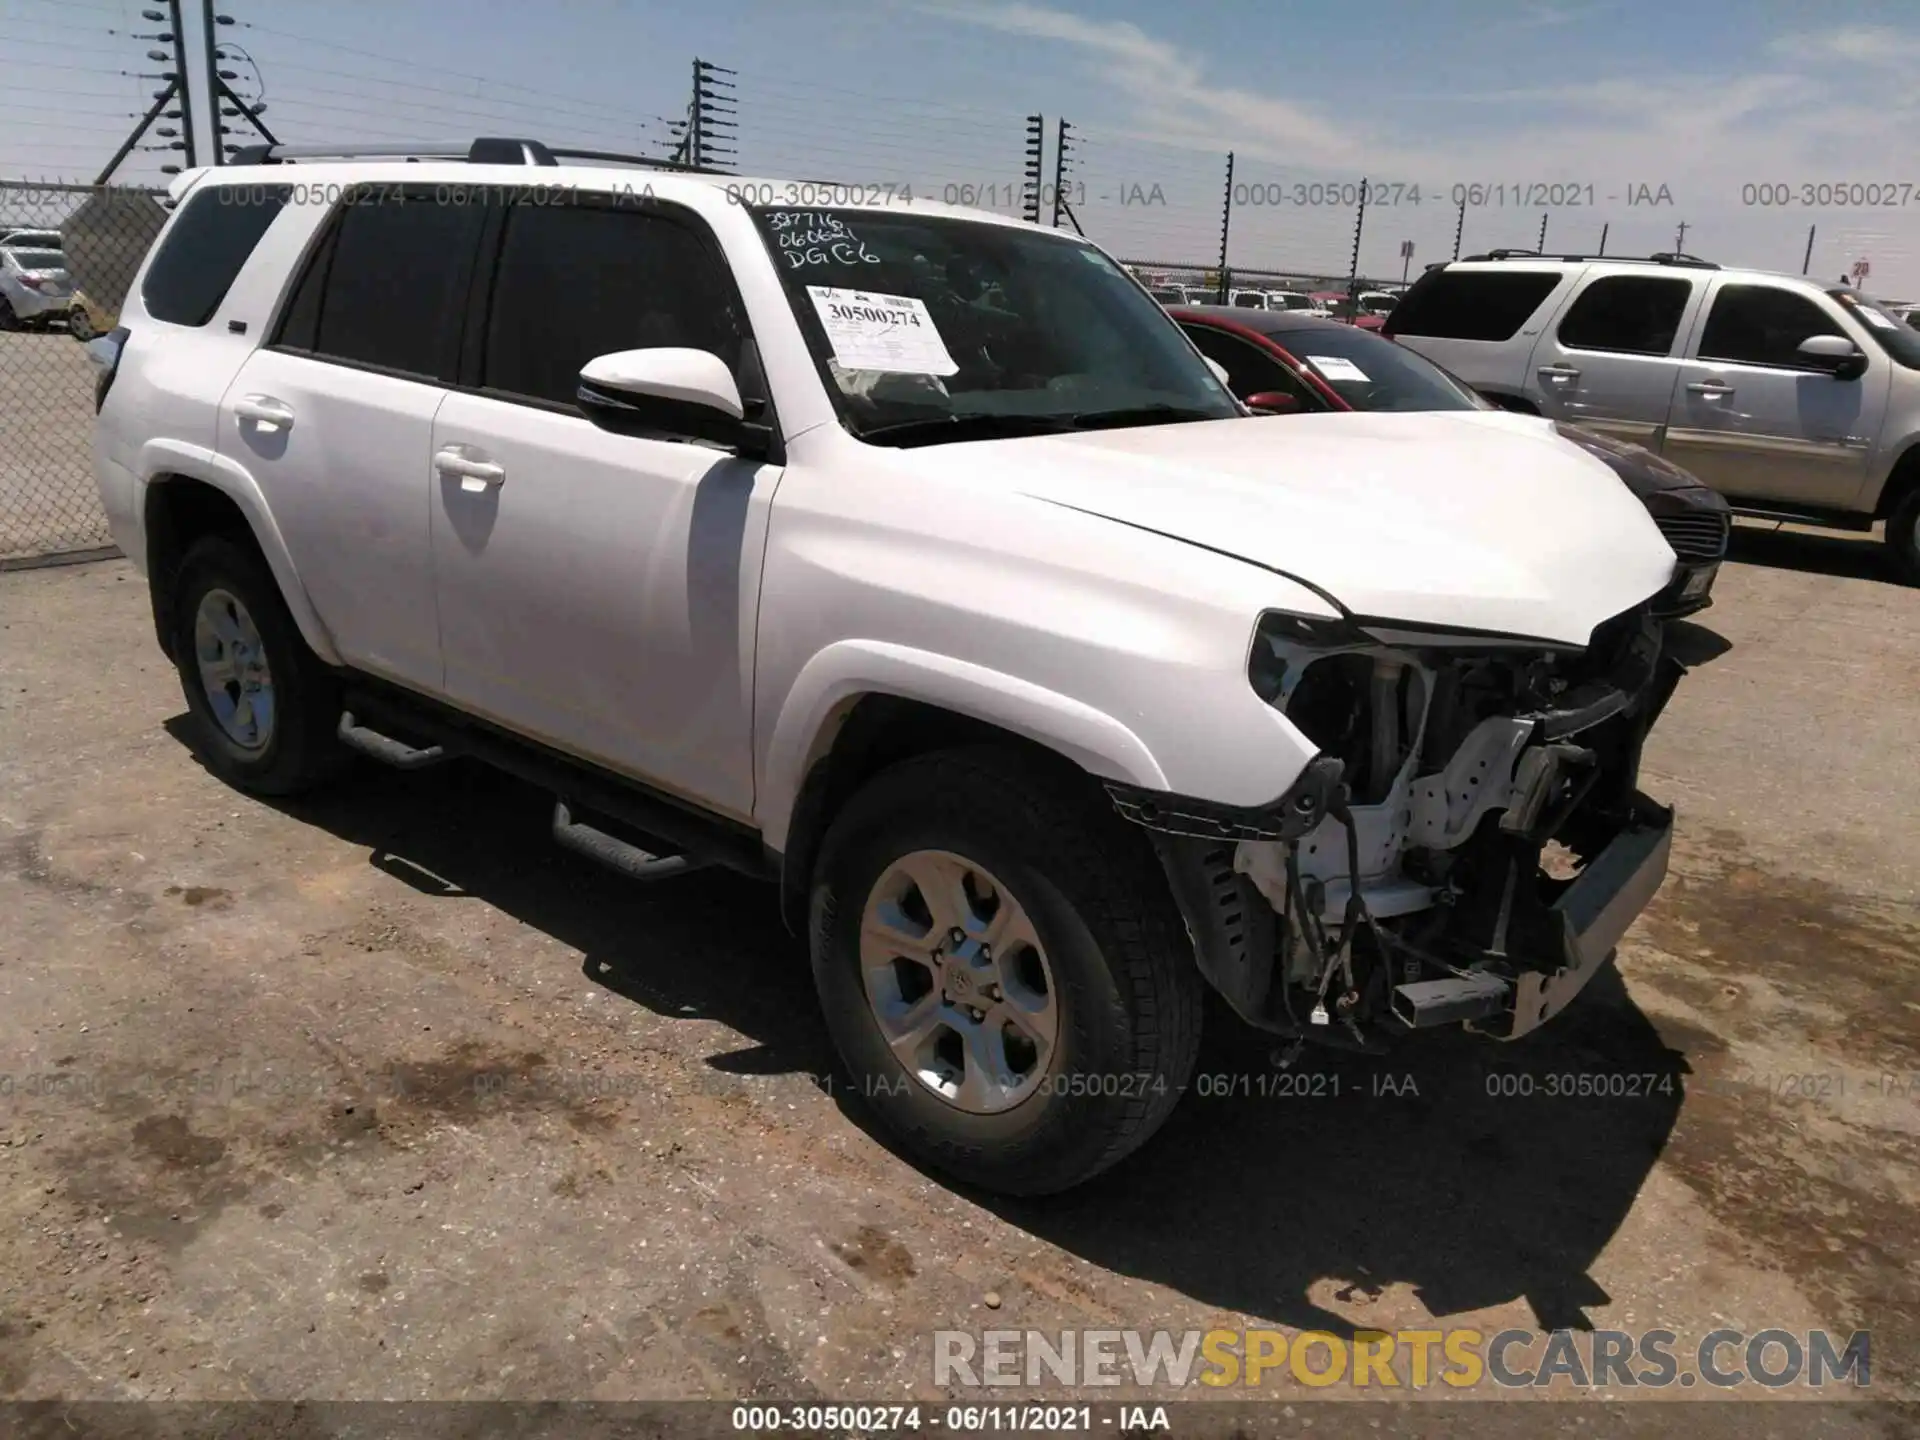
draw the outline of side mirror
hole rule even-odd
[[[1279,415],[1299,413],[1302,407],[1298,397],[1286,392],[1259,392],[1248,397],[1245,403],[1257,413]]]
[[[744,406],[732,372],[716,354],[691,348],[661,347],[607,353],[591,360],[580,370],[576,404],[592,423],[616,433],[689,437],[737,447],[747,438],[749,428],[744,422]]]
[[[1866,355],[1849,339],[1840,335],[1827,334],[1812,336],[1801,342],[1796,353],[1810,364],[1833,375],[1835,379],[1850,380],[1862,375],[1866,368]]]
[[[1212,358],[1202,355],[1205,362],[1215,376],[1223,386],[1230,386],[1230,373],[1227,368]]]

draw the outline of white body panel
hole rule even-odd
[[[1584,644],[1597,623],[1655,594],[1674,560],[1643,509],[1605,466],[1535,423],[1483,414],[1302,416],[1283,425],[1256,418],[904,450],[862,444],[842,428],[753,219],[716,180],[647,174],[643,183],[709,224],[739,287],[787,448],[784,472],[699,446],[616,436],[576,416],[257,349],[324,206],[287,206],[207,327],[162,326],[128,298],[130,341],[98,430],[100,484],[123,547],[143,554],[141,491],[159,474],[188,474],[232,494],[250,520],[307,639],[323,658],[390,675],[538,739],[756,824],[769,847],[783,848],[800,785],[851,702],[869,692],[914,697],[1034,738],[1103,777],[1227,804],[1263,805],[1284,793],[1314,748],[1247,683],[1249,644],[1262,611],[1359,616]],[[407,166],[409,183],[524,183],[525,169],[432,163]],[[634,191],[636,171],[562,166],[531,177],[553,187]],[[255,396],[283,403],[295,416],[278,458],[238,411]],[[393,174],[391,165],[301,165],[291,176],[315,190]],[[480,474],[436,475],[434,456],[455,446]],[[1000,226],[1020,221],[912,202]]]

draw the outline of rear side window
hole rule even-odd
[[[564,406],[574,405],[580,369],[595,356],[630,349],[679,346],[711,351],[733,368],[739,359],[743,329],[733,303],[729,279],[693,229],[655,213],[641,213],[630,206],[577,204],[564,206],[520,205],[509,210],[498,264],[482,363],[481,385],[488,390]]]
[[[158,320],[188,326],[204,326],[214,315],[255,247],[291,196],[292,186],[284,184],[213,185],[192,194],[168,231],[143,280],[141,294],[147,312]]]
[[[450,369],[457,344],[458,326],[483,208],[436,203],[432,191],[380,186],[347,196],[295,288],[283,315],[277,344],[316,356],[424,379],[437,379]]]
[[[1845,334],[1840,324],[1806,296],[1776,286],[1729,284],[1717,291],[1699,346],[1699,359],[1816,371],[1824,368],[1796,354],[1799,344],[1812,336]]]
[[[1566,348],[1657,356],[1669,355],[1692,291],[1692,282],[1681,278],[1622,275],[1603,277],[1591,283],[1575,300],[1558,327],[1558,340]]]
[[[1445,269],[1429,273],[1413,286],[1392,312],[1389,326],[1392,334],[1481,341],[1503,341],[1513,337],[1561,282],[1560,272]]]

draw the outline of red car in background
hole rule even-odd
[[[1498,408],[1423,356],[1355,324],[1286,312],[1264,312],[1213,306],[1185,306],[1168,310],[1204,355],[1227,371],[1229,389],[1253,410],[1274,414],[1374,411],[1492,411]],[[1674,580],[1658,601],[1659,611],[1670,618],[1705,608],[1728,542],[1732,519],[1725,499],[1683,469],[1645,449],[1584,428],[1556,422],[1549,422],[1558,433],[1607,464],[1645,505],[1678,559]]]

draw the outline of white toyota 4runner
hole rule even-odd
[[[957,1177],[1014,1193],[1064,1189],[1127,1155],[1162,1123],[1191,1075],[1207,982],[1249,1023],[1283,1037],[1372,1053],[1430,1025],[1519,1037],[1568,1004],[1663,880],[1672,814],[1637,791],[1640,745],[1682,670],[1647,609],[1676,562],[1644,508],[1608,468],[1531,418],[1494,413],[1305,416],[1281,425],[1247,414],[1151,296],[1094,244],[999,216],[810,187],[572,162],[532,142],[477,141],[471,153],[404,164],[273,151],[175,183],[175,211],[102,342],[95,465],[116,540],[148,577],[159,643],[178,667],[204,762],[239,788],[284,794],[331,776],[356,751],[405,767],[475,757],[550,789],[556,838],[646,880],[717,862],[774,881],[790,924],[806,933],[825,1017],[847,1068],[901,1144]]]

